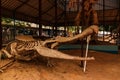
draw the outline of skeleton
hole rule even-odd
[[[46,44],[51,43],[52,43],[51,46],[51,48],[53,48],[59,44],[60,43],[68,42],[73,41],[79,39],[81,39],[87,36],[92,34],[93,33],[97,33],[98,29],[98,27],[94,25],[91,26],[85,30],[80,34],[77,35],[73,37],[57,37],[53,40],[48,40],[44,41],[38,40],[28,40],[26,41],[21,39],[17,39],[9,43],[5,48],[1,49],[1,52],[6,54],[8,58],[14,57],[15,58],[27,58],[23,56],[26,55],[30,55],[23,52],[29,51],[27,52],[34,50],[32,51],[36,51],[39,55],[47,57],[56,58],[64,59],[79,60],[94,60],[94,58],[92,57],[85,58],[74,56],[68,55],[56,50],[48,48],[46,45]]]
[[[29,54],[25,52],[28,51],[28,52],[34,50],[32,51],[37,51],[38,54],[45,57],[57,58],[64,59],[79,60],[94,60],[94,58],[92,57],[85,58],[72,56],[68,55],[56,50],[50,49],[46,47],[42,46],[42,41],[37,40],[35,41],[24,41],[16,40],[10,43],[4,48],[1,50],[1,52],[6,54],[8,58],[12,58],[13,57],[17,59],[21,59],[21,58],[25,60],[30,60],[31,58],[31,56],[28,55],[32,55],[32,56],[32,58],[34,54]]]
[[[98,32],[98,27],[95,25],[93,25],[91,26],[82,32],[82,33],[72,37],[57,37],[53,40],[49,40],[43,41],[39,40],[35,40],[32,38],[25,38],[27,39],[25,42],[25,39],[21,39],[21,36],[19,39],[17,36],[16,40],[13,41],[9,43],[8,44],[6,47],[1,49],[0,51],[0,55],[4,53],[5,54],[6,54],[8,58],[12,58],[22,60],[27,60],[27,61],[32,59],[38,55],[40,55],[44,57],[51,58],[67,59],[70,60],[94,60],[94,57],[84,57],[74,56],[62,53],[62,52],[52,49],[53,48],[59,44],[60,43],[70,42],[78,39],[81,39],[87,36]],[[45,45],[49,43],[53,43],[51,44],[51,48],[49,48]],[[52,65],[49,62],[49,60],[47,65]]]
[[[4,48],[0,50],[0,55],[4,53],[5,54],[6,54],[8,58],[12,58],[26,60],[30,60],[36,56],[36,54],[39,55],[50,58],[68,59],[71,60],[94,60],[94,57],[85,57],[73,56],[66,54],[63,53],[59,51],[52,49],[54,48],[60,44],[60,43],[64,43],[74,41],[80,39],[82,39],[90,35],[95,34],[98,32],[98,26],[96,25],[91,25],[91,26],[85,29],[82,33],[75,36],[69,37],[57,37],[54,39],[42,41],[40,40],[36,40],[30,37],[29,39],[22,39],[18,37],[16,38],[17,39],[11,42]],[[51,44],[50,48],[48,48],[47,44],[49,44],[50,42]],[[79,16],[78,17],[79,19]]]
[[[77,57],[68,55],[61,52],[53,49],[54,48],[61,43],[69,42],[74,41],[80,39],[82,39],[88,36],[89,35],[96,34],[98,31],[98,27],[97,25],[93,25],[85,29],[82,33],[72,37],[56,37],[55,39],[42,41],[40,40],[35,40],[32,38],[30,37],[29,39],[31,40],[25,39],[16,38],[16,40],[9,43],[5,48],[1,49],[0,53],[1,51],[1,53],[5,53],[6,54],[8,58],[14,57],[15,58],[27,58],[25,57],[23,56],[25,55],[29,55],[24,53],[31,51],[36,51],[39,55],[47,57],[57,58],[66,59],[82,60],[89,60],[94,59],[93,57],[89,58],[91,57],[85,58]],[[77,1],[75,0],[73,0],[74,1],[70,0],[71,6],[73,2]],[[48,43],[52,43],[50,47],[49,49],[47,45],[48,44],[50,44]],[[93,2],[97,0],[90,0],[91,3],[95,3]],[[78,21],[80,21],[79,19]],[[89,0],[88,1],[89,3]]]

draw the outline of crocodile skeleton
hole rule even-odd
[[[29,60],[31,57],[32,56],[33,58],[34,54],[38,54],[45,57],[52,58],[66,59],[71,60],[94,60],[94,57],[86,57],[88,58],[82,57],[69,55],[54,49],[51,49],[53,48],[59,44],[60,43],[62,43],[76,40],[77,39],[81,39],[87,36],[92,34],[93,33],[97,33],[98,28],[96,27],[98,26],[93,25],[91,26],[85,30],[80,34],[77,35],[73,37],[60,37],[53,40],[47,40],[43,41],[39,40],[30,40],[24,41],[26,40],[17,39],[9,43],[8,44],[5,48],[1,49],[1,51],[0,52],[5,53],[9,59],[10,58],[13,57],[18,59],[21,58]],[[51,48],[50,48],[49,48],[45,45],[49,43],[52,43]],[[33,54],[32,52],[32,54],[27,52],[29,52],[30,51],[34,51],[37,52]],[[29,58],[28,56],[29,54]]]

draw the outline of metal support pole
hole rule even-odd
[[[1,25],[2,20],[1,17],[2,19],[1,12],[1,0],[0,1],[0,50],[2,47],[2,23]]]
[[[76,5],[77,3],[77,11],[79,14],[80,6],[80,2],[81,1],[77,0]],[[76,33],[79,34],[79,29],[80,29],[78,24],[76,27]]]
[[[82,15],[81,13],[82,17],[81,16],[82,20],[82,26],[81,30],[83,31],[83,27],[85,27],[85,16],[84,12],[85,14],[84,9],[84,4],[85,0],[82,0]],[[84,46],[83,42],[84,42],[82,38],[81,43],[81,57],[84,57]],[[85,62],[81,61],[81,65],[79,66],[84,67],[84,63]]]
[[[118,28],[119,26],[119,32],[118,30],[119,34],[118,37],[119,35],[119,41],[120,39],[120,0],[119,1],[119,13],[118,11],[119,15],[118,26],[119,24]]]
[[[119,26],[118,35],[119,33],[118,37],[119,41],[120,39],[120,0],[119,1],[119,17],[118,24],[119,25],[118,28]],[[120,42],[118,46],[119,52],[120,54]]]
[[[77,0],[77,11],[78,13],[80,8],[79,5],[80,7],[80,2],[81,1]]]
[[[66,0],[64,0],[64,36],[66,36],[66,26],[67,22],[66,21],[67,17],[66,12]]]
[[[52,26],[52,37],[54,37],[54,26]]]
[[[87,42],[86,49],[85,58],[87,58],[88,54],[89,43],[90,41],[91,36],[90,34],[87,38]],[[85,73],[86,69],[87,61],[85,59],[84,64],[83,72],[84,71]]]
[[[15,23],[16,17],[15,15],[16,11],[14,11],[13,14],[14,25],[13,34],[13,39],[15,39],[16,33],[16,23],[15,25],[16,21]]]
[[[103,28],[105,27],[105,0],[103,0]],[[103,31],[103,41],[105,40],[104,37],[104,33],[105,35],[104,28]]]
[[[38,17],[39,21],[39,38],[42,34],[42,0],[39,0],[39,19]]]
[[[55,26],[55,31],[54,35],[57,36],[57,13],[58,15],[57,10],[57,0],[55,0],[54,4],[55,2],[55,23],[54,28]]]

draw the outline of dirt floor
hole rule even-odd
[[[82,68],[79,66],[80,62],[80,61],[61,60],[57,59],[52,59],[52,63],[54,63],[54,67],[47,67],[43,62],[34,60],[28,62],[18,61],[14,62],[14,64],[5,69],[3,73],[0,73],[0,80],[120,80],[120,54],[113,54],[101,52],[91,51],[89,51],[89,56],[94,56],[95,58],[95,60],[93,61],[88,61],[87,64],[87,71],[84,73]],[[66,50],[65,53],[70,54],[78,55],[80,54],[80,50]],[[4,60],[0,61],[0,66],[1,66],[8,62],[10,60]]]

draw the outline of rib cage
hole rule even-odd
[[[39,46],[43,44],[40,42],[43,42],[39,40],[35,40],[32,36],[26,35],[28,36],[24,35],[20,35],[15,37],[16,40],[15,41],[17,45],[16,46],[16,50],[18,50],[18,51],[23,49],[26,50],[30,50],[34,49],[34,46],[38,46],[39,44]],[[14,41],[13,40],[13,42],[14,42]]]
[[[1,50],[2,52],[6,53],[7,51],[8,55],[9,55],[9,54],[13,56],[18,56],[19,55],[20,56],[26,54],[28,52],[33,51],[31,50],[35,51],[35,47],[40,46],[42,46],[42,41],[39,40],[27,41],[15,40],[9,43],[8,44],[5,48]],[[11,56],[10,55],[10,57],[11,57]]]
[[[17,42],[16,50],[20,51],[20,50],[24,49],[25,50],[34,50],[34,47],[37,46],[42,46],[42,42],[40,40],[28,41],[23,41],[17,40],[16,44]]]

